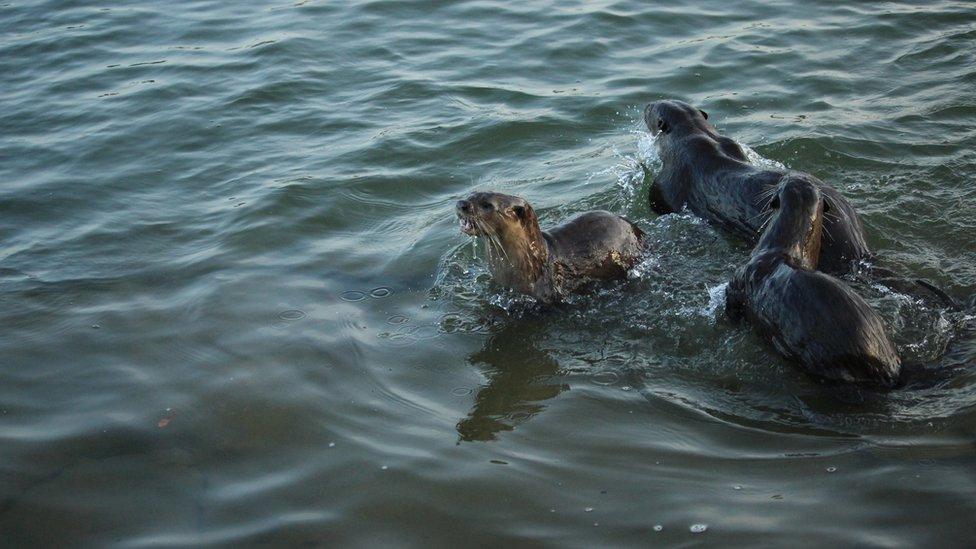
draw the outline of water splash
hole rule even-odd
[[[716,319],[721,309],[724,309],[726,301],[726,293],[728,285],[728,282],[726,282],[708,289],[709,301],[704,311],[705,315],[713,319]]]
[[[640,261],[635,264],[627,273],[627,278],[632,280],[637,279],[641,279],[658,269],[660,262],[658,257],[647,250],[643,255]]]
[[[743,143],[736,141],[745,153],[749,162],[757,167],[772,170],[788,170],[789,168],[784,164],[778,161],[764,157],[749,146]]]

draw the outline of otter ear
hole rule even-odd
[[[512,212],[520,222],[524,223],[533,219],[534,219],[534,213],[531,207],[527,202],[522,204],[514,205],[511,209]]]
[[[707,112],[703,111],[704,110],[699,109],[699,111],[703,117],[703,118],[707,120],[708,119],[708,115]]]
[[[524,206],[518,205],[514,205],[516,206],[512,206],[511,210],[517,218],[521,219],[525,218],[526,211]]]
[[[658,128],[661,132],[666,134],[670,132],[670,126],[667,122],[662,119],[659,119],[657,124]]]

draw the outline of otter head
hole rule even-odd
[[[500,277],[505,284],[524,290],[524,286],[538,280],[545,270],[548,257],[548,246],[544,238],[532,207],[523,198],[498,193],[477,192],[456,203],[456,212],[461,224],[461,231],[472,236],[480,236],[485,238],[489,264],[495,275]]]
[[[477,192],[456,203],[456,212],[461,224],[461,231],[468,235],[484,237],[486,244],[486,252],[489,266],[494,276],[503,284],[521,291],[530,293],[533,286],[546,272],[549,255],[549,250],[540,228],[534,211],[527,201],[519,197],[491,192]]]
[[[757,246],[757,250],[780,250],[807,269],[815,269],[819,260],[823,226],[823,216],[830,211],[830,205],[823,197],[818,186],[808,180],[787,176],[781,184],[772,188],[772,196],[768,205],[770,218],[768,225]]]
[[[461,224],[461,231],[472,236],[496,236],[501,244],[523,239],[532,227],[538,230],[538,222],[532,207],[524,199],[515,196],[489,192],[477,192],[456,203],[456,212]]]
[[[656,136],[660,133],[666,136],[684,136],[697,131],[704,131],[709,134],[714,131],[707,121],[708,115],[702,110],[695,108],[688,104],[677,100],[663,100],[650,103],[645,107],[644,114],[645,123],[652,134]]]

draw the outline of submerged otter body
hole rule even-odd
[[[503,286],[532,296],[544,303],[553,303],[566,295],[580,290],[589,281],[625,278],[628,270],[638,261],[643,249],[643,232],[624,218],[605,211],[587,212],[547,232],[542,231],[532,207],[522,198],[498,193],[478,192],[457,203],[456,211],[461,223],[462,233],[485,238],[488,266],[494,279]]]
[[[800,363],[809,373],[828,380],[891,387],[899,377],[901,363],[881,318],[863,299],[836,278],[814,270],[821,250],[822,224],[833,207],[823,200],[820,188],[805,178],[786,176],[770,203],[769,225],[753,252],[749,262],[737,270],[728,285],[726,310],[731,319],[746,317],[763,337],[768,340],[785,356]]]
[[[731,139],[718,135],[703,112],[679,101],[668,100],[650,103],[645,110],[645,122],[652,133],[656,135],[663,167],[651,186],[650,201],[652,209],[661,214],[679,211],[686,206],[695,214],[726,230],[754,243],[761,232],[762,215],[768,193],[786,178],[805,180],[817,187],[833,209],[824,221],[825,239],[817,268],[825,272],[842,273],[850,271],[854,263],[870,256],[862,225],[855,211],[835,189],[811,175],[801,172],[760,169],[750,164],[741,148]]]

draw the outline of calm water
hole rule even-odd
[[[528,546],[767,545],[971,546],[976,532],[976,348],[972,316],[933,309],[882,287],[854,282],[891,324],[915,375],[908,388],[863,400],[837,397],[770,352],[749,329],[723,320],[722,286],[749,248],[687,215],[655,216],[648,210],[637,160],[660,166],[638,114],[645,102],[671,96],[706,109],[720,130],[754,149],[756,161],[810,171],[839,188],[862,213],[872,245],[898,271],[931,279],[961,297],[976,291],[976,6],[968,2],[846,3],[703,1],[652,6],[640,1],[549,2],[9,2],[0,10],[0,546],[156,546],[211,545],[438,546],[519,544]],[[489,284],[481,259],[484,250],[459,233],[452,203],[475,188],[520,194],[533,202],[547,226],[594,207],[626,214],[652,236],[652,251],[634,277],[547,314]]]

